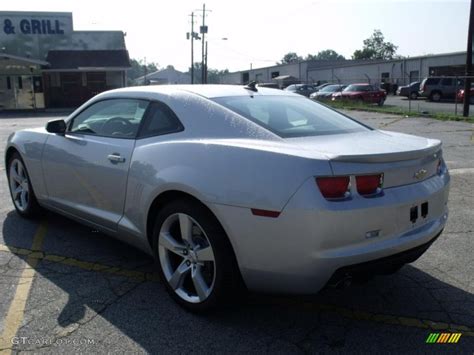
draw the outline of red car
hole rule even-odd
[[[332,101],[344,99],[347,100],[352,100],[367,103],[376,103],[380,106],[382,106],[386,98],[386,91],[375,87],[372,85],[365,83],[359,84],[352,84],[348,86],[341,92],[334,93],[332,96]]]
[[[461,90],[458,90],[456,97],[457,102],[464,102],[464,89],[459,89]],[[470,104],[474,104],[474,87],[471,87],[470,92]]]

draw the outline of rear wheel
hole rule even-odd
[[[439,102],[441,100],[442,96],[442,94],[440,92],[436,91],[432,93],[430,97],[430,100],[434,102]]]
[[[383,98],[381,98],[377,104],[379,106],[383,106],[385,99]]]
[[[410,97],[411,100],[417,100],[418,96],[418,93],[416,92],[411,92]]]
[[[29,218],[37,217],[41,209],[38,203],[33,190],[27,170],[21,157],[17,152],[13,153],[8,162],[8,169],[7,174],[12,201],[16,210],[22,217]]]
[[[195,312],[204,312],[224,303],[231,296],[240,291],[240,276],[231,246],[224,231],[213,215],[201,204],[192,200],[179,200],[172,202],[159,211],[157,217],[153,234],[153,247],[159,262],[159,272],[168,292],[175,301],[188,310]]]

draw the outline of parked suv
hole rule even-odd
[[[420,86],[419,95],[422,97],[428,98],[431,101],[439,102],[440,100],[448,98],[454,99],[458,90],[463,87],[464,83],[463,79],[458,79],[446,77],[430,77],[423,80]]]

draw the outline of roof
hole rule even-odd
[[[148,80],[152,80],[158,78],[167,78],[170,74],[174,74],[186,76],[191,76],[187,73],[185,73],[175,69],[176,68],[170,67],[166,67],[168,68],[161,69],[154,72],[148,73],[147,73],[146,77]],[[137,81],[144,80],[146,76],[141,76],[133,80]]]
[[[299,81],[299,79],[290,75],[282,75],[278,76],[272,79],[275,80],[290,80]]]
[[[244,86],[238,85],[230,85],[208,84],[206,85],[170,85],[148,86],[140,86],[124,88],[109,91],[105,92],[108,94],[123,93],[140,93],[151,94],[155,93],[168,95],[181,92],[195,94],[207,98],[212,98],[232,96],[246,96],[250,95],[255,96],[261,95],[286,96],[292,96],[296,95],[301,98],[301,96],[290,92],[271,88],[258,88],[256,92],[244,88]]]
[[[127,68],[131,67],[128,51],[123,49],[121,50],[53,50],[49,51],[46,59],[50,64],[50,69],[70,69],[93,68]]]
[[[0,56],[0,60],[13,60],[18,62],[22,62],[30,64],[41,65],[45,66],[49,64],[48,62],[37,59],[35,59],[27,57],[22,57],[10,54],[5,53],[1,53]]]

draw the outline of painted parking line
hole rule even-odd
[[[313,311],[333,313],[348,319],[363,321],[370,321],[376,323],[388,325],[394,325],[439,331],[448,330],[446,331],[460,332],[465,336],[470,337],[474,337],[474,328],[458,324],[438,322],[432,320],[413,317],[373,313],[332,305],[309,302],[294,302],[287,298],[278,298],[274,297],[268,304],[283,305],[298,307]],[[152,281],[158,281],[159,277],[157,273],[151,272],[145,272],[85,261],[60,255],[49,254],[28,249],[9,246],[0,244],[0,251],[7,251],[20,256],[24,256],[39,261],[43,260],[75,267],[85,270],[110,274],[116,276],[122,276],[139,282]]]
[[[74,258],[54,254],[50,254],[40,251],[33,250],[3,245],[5,244],[0,244],[0,251],[7,251],[20,256],[26,256],[27,258],[42,261],[47,261],[75,267],[88,271],[92,271],[125,277],[139,282],[148,281],[158,281],[159,279],[158,273],[154,272],[147,272],[127,269],[109,265],[85,261]]]
[[[27,265],[25,267],[19,279],[14,295],[4,322],[4,329],[0,339],[0,350],[1,354],[10,354],[12,346],[11,340],[16,334],[23,321],[25,307],[34,278],[35,270],[39,259],[28,256],[26,260]],[[33,239],[31,254],[40,251],[42,247],[47,228],[46,222],[41,222]]]

